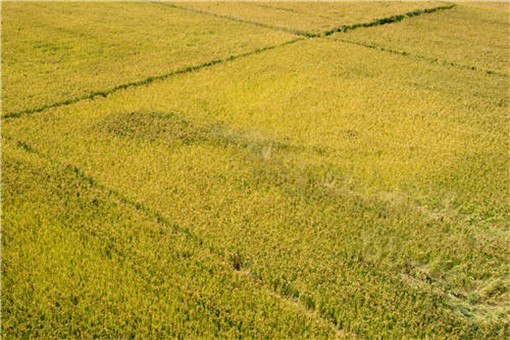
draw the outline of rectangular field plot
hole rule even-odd
[[[73,3],[53,2],[27,3],[3,2],[2,8],[2,109],[4,114],[33,109],[85,95],[95,91],[107,90],[120,84],[142,80],[184,68],[246,52],[292,39],[288,34],[260,28],[162,6],[151,3]]]
[[[257,338],[332,337],[337,333],[330,324],[301,308],[297,308],[294,302],[279,297],[270,290],[255,284],[248,274],[234,272],[228,262],[200,246],[197,241],[170,225],[163,223],[98,187],[72,169],[53,163],[19,147],[13,142],[4,140],[2,144],[2,294],[3,298],[2,334],[10,338],[34,337],[39,338],[97,337],[118,338],[216,337],[227,338],[253,337]]]
[[[316,34],[346,25],[368,22],[372,20],[405,13],[419,9],[423,9],[444,6],[442,2],[363,2],[359,3],[349,2],[277,2],[245,2],[241,3],[223,2],[176,2],[175,5],[216,14],[264,24],[270,26],[281,27],[289,30]]]
[[[507,266],[509,255],[507,126],[504,121],[508,110],[507,80],[502,77],[448,67],[326,39],[312,39],[139,88],[120,91],[107,98],[99,98],[3,122],[3,135],[23,142],[51,158],[76,167],[102,185],[154,211],[203,240],[203,246],[221,254],[236,254],[235,270],[248,272],[282,296],[290,297],[344,331],[366,337],[501,336],[508,316]]]
[[[476,3],[472,5],[468,3],[459,3],[457,7],[431,15],[424,15],[390,25],[384,25],[365,30],[354,30],[346,34],[340,33],[332,36],[339,38],[407,52],[473,67],[509,74],[510,57],[509,52],[510,47],[509,32],[509,13],[496,3],[489,3],[484,6],[475,7]]]

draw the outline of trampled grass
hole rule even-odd
[[[337,40],[352,37],[349,33],[299,41],[205,68],[76,103],[4,120],[2,161],[3,297],[2,329],[9,337],[40,336],[237,337],[309,337],[358,336],[362,338],[503,338],[509,336],[510,305],[508,265],[510,258],[508,148],[508,78],[348,43]],[[312,4],[249,3],[254,12],[281,6],[280,13],[312,12]],[[489,46],[501,37],[499,21],[479,44]],[[471,7],[458,13],[474,12],[465,22],[489,15],[488,10]],[[470,36],[460,34],[458,48],[466,50]],[[445,13],[426,14],[436,26]],[[425,16],[381,27],[407,25]],[[365,9],[367,21],[380,16]],[[361,13],[362,4],[351,4],[354,13]],[[393,4],[389,6],[416,6],[425,3]],[[380,28],[372,27],[356,30],[363,33]],[[251,25],[255,33],[269,30]]]
[[[288,29],[298,31],[316,34],[346,25],[368,22],[377,19],[391,16],[397,14],[403,14],[414,10],[431,8],[443,6],[443,3],[434,1],[426,2],[361,2],[357,3],[351,2],[301,2],[297,3],[287,2],[241,2],[237,3],[215,2],[177,2],[172,4],[180,6],[245,20]]]
[[[510,19],[508,11],[503,10],[507,4],[498,6],[474,7],[476,3],[472,5],[468,3],[459,3],[457,7],[451,10],[439,12],[433,16],[421,16],[392,25],[375,27],[369,30],[360,30],[349,32],[345,35],[338,34],[339,38],[372,44],[387,48],[404,51],[474,67],[510,74],[509,66],[510,62],[509,50],[510,44],[508,37]]]
[[[141,80],[174,71],[179,69],[277,44],[292,39],[291,35],[270,30],[261,30],[248,25],[191,13],[146,2],[133,3],[105,2],[79,3],[45,2],[38,3],[2,2],[2,109],[4,114],[33,109],[71,98],[85,96],[92,92],[106,90],[120,84]]]

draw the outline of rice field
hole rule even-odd
[[[41,3],[2,2],[2,335],[7,338],[502,338],[510,337],[509,122],[509,3],[379,2],[183,2]]]

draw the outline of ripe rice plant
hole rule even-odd
[[[84,2],[80,3],[44,2],[40,3],[4,2],[2,6],[2,90],[2,114],[22,112],[45,107],[55,103],[87,96],[98,91],[103,92],[122,84],[145,80],[150,77],[162,75],[217,59],[225,58],[291,40],[293,36],[280,32],[255,29],[251,26],[231,22],[169,8],[164,8],[148,2],[136,2],[128,4],[116,2],[90,3]]]
[[[444,6],[441,2],[434,1],[414,2],[306,2],[244,2],[230,3],[209,1],[201,2],[168,3],[179,8],[189,9],[206,13],[227,17],[234,20],[238,19],[275,28],[278,28],[306,36],[313,36],[342,26],[368,22],[378,19],[390,17],[396,14],[403,14],[414,10],[427,9]]]
[[[40,100],[36,103],[23,94],[15,57],[10,59],[3,92],[16,99],[2,113],[2,331],[7,337],[278,338],[504,338],[509,336],[510,301],[508,266],[510,262],[508,124],[509,86],[502,51],[508,51],[508,41],[502,38],[506,25],[497,6],[459,5],[429,12],[444,3],[254,3],[212,3],[76,4],[7,4],[4,16],[19,10],[20,16],[5,21],[25,23],[26,11],[49,10],[90,21],[90,8],[115,9],[134,20],[148,20],[128,9],[141,9],[162,17],[157,26],[144,28],[144,33],[175,45],[181,56],[160,52],[177,73],[148,62],[140,73],[124,78],[101,73],[89,78],[87,68],[75,73],[69,84],[42,91],[48,81],[65,73],[39,79],[32,90]],[[487,29],[476,44],[469,32],[454,32],[453,26],[475,22],[479,18]],[[6,55],[22,54],[33,42],[6,37]],[[165,38],[159,34],[166,29],[175,31],[203,19],[204,24],[188,33]],[[112,23],[105,23],[115,37],[132,37]],[[109,90],[101,93],[97,80],[103,76]],[[137,64],[127,56],[119,68]],[[185,56],[195,46],[205,46],[198,53]],[[482,50],[496,58],[476,56]],[[79,96],[92,88],[97,95]],[[115,64],[110,54],[102,62]],[[316,26],[319,17],[329,26]],[[293,29],[321,34],[304,35]],[[105,18],[100,10],[91,17]],[[332,33],[335,28],[356,28]],[[73,71],[72,62],[61,66]],[[40,103],[57,103],[38,108]]]

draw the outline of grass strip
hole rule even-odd
[[[407,51],[397,50],[392,49],[381,46],[377,44],[358,41],[349,40],[338,38],[332,38],[333,40],[340,41],[345,43],[364,47],[372,49],[383,52],[387,52],[389,53],[412,57],[433,63],[443,65],[456,67],[461,69],[477,71],[486,73],[492,75],[496,75],[505,77],[509,77],[509,74],[493,70],[480,68],[475,66],[466,65],[437,58],[425,56]]]
[[[17,118],[23,116],[41,112],[47,109],[58,107],[65,106],[89,99],[93,99],[97,97],[106,97],[115,92],[132,87],[146,85],[158,80],[162,80],[177,75],[197,71],[204,68],[223,63],[232,61],[241,58],[253,55],[297,42],[305,38],[297,38],[279,44],[261,48],[248,52],[237,55],[230,56],[226,58],[213,60],[197,65],[184,68],[164,74],[155,76],[151,76],[145,79],[118,85],[109,89],[104,90],[94,91],[86,95],[72,98],[62,101],[42,106],[38,108],[25,110],[1,115],[1,118],[7,119],[10,118]]]
[[[345,25],[341,27],[330,30],[319,35],[321,36],[328,36],[340,32],[345,33],[345,32],[363,27],[370,27],[383,25],[391,23],[399,22],[405,19],[442,10],[447,10],[456,7],[456,4],[451,4],[453,5],[441,6],[428,9],[420,9],[403,14],[396,15],[389,17],[374,20],[370,22],[350,25]]]

